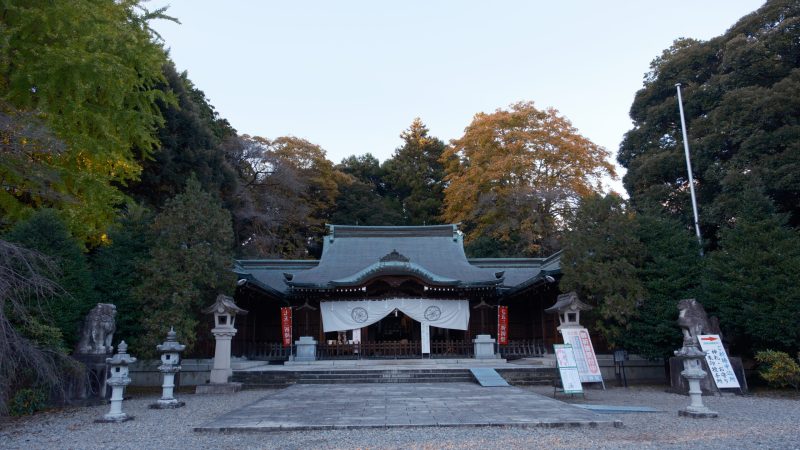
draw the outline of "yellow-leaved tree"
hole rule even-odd
[[[580,134],[569,121],[554,109],[538,110],[532,102],[520,102],[490,114],[477,113],[461,138],[452,140],[442,157],[446,170],[443,220],[450,222],[461,222],[475,256],[530,256],[550,253],[558,248],[558,236],[568,216],[575,208],[580,197],[600,191],[603,176],[615,177],[614,168],[608,160],[610,153]]]

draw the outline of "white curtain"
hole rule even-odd
[[[469,306],[467,300],[397,299],[381,300],[349,301],[322,302],[320,307],[322,314],[324,332],[352,330],[365,327],[377,322],[391,313],[396,309],[425,325],[451,329],[466,330],[469,322]]]

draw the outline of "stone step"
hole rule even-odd
[[[431,383],[474,382],[474,379],[466,378],[404,378],[387,378],[383,379],[369,378],[344,378],[340,379],[318,379],[298,380],[297,384],[347,384],[370,383]]]
[[[290,371],[285,370],[235,371],[231,381],[242,383],[246,389],[275,389],[295,384],[342,384],[365,383],[430,383],[475,382],[474,378],[468,369],[464,368],[457,369],[429,368],[409,369],[376,369],[312,370]],[[542,367],[530,368],[497,369],[498,373],[511,385],[538,385],[551,384],[558,375],[556,369]]]

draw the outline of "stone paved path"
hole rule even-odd
[[[223,415],[199,427],[194,431],[264,431],[426,426],[548,426],[621,426],[621,422],[529,391],[514,387],[482,387],[473,383],[372,383],[341,385],[295,385],[269,394],[257,402]]]

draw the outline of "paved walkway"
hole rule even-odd
[[[194,431],[264,431],[426,426],[515,426],[519,427],[542,426],[550,427],[567,426],[621,426],[621,422],[517,387],[482,387],[473,383],[371,383],[343,385],[294,385],[288,388],[270,393],[257,402],[223,415],[199,427]]]

